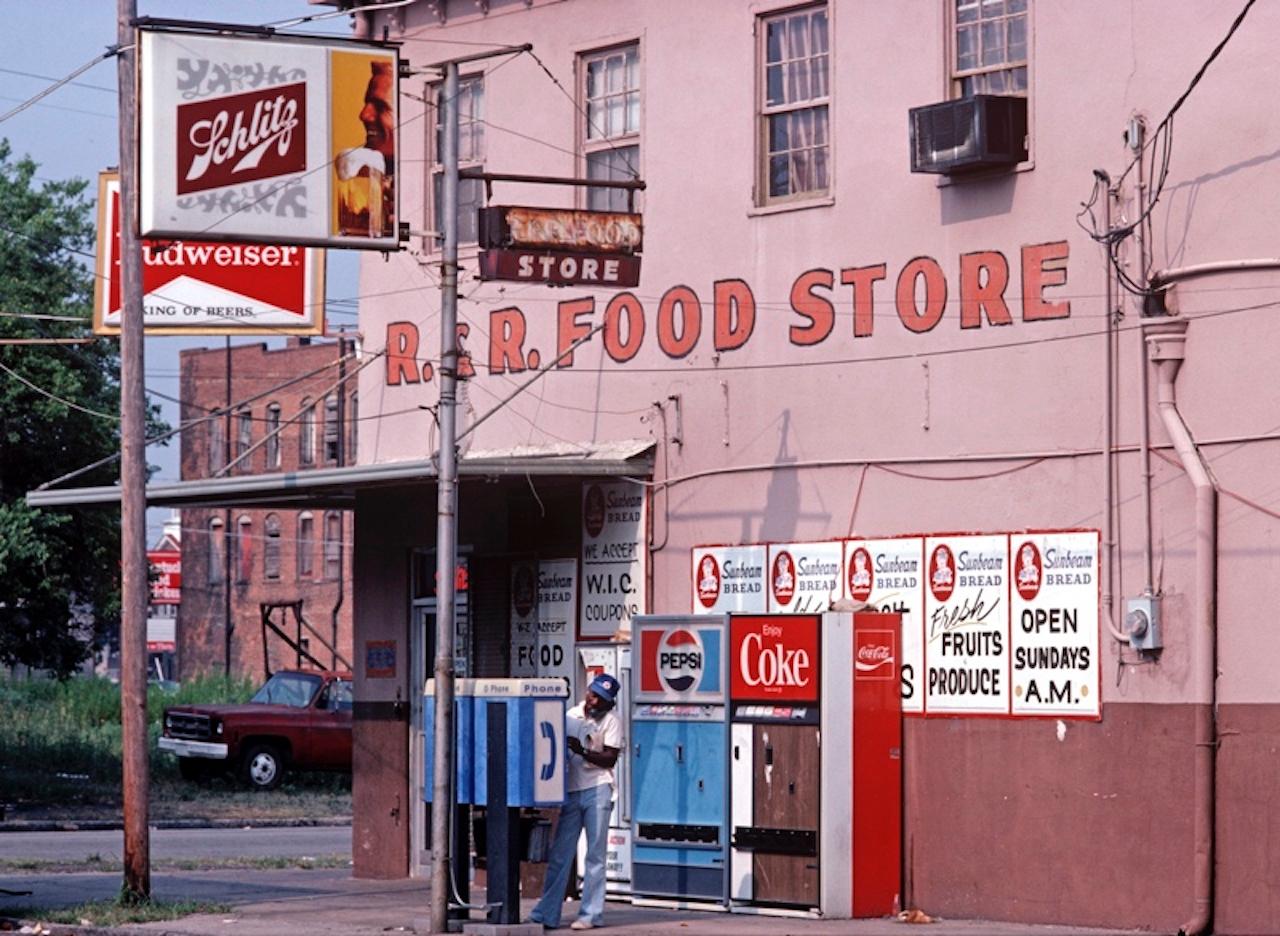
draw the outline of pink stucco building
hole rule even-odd
[[[1277,579],[1277,397],[1271,378],[1280,265],[1270,232],[1280,134],[1264,105],[1280,11],[1253,7],[1200,80],[1181,98],[1245,4],[912,0],[904,3],[568,0],[423,1],[362,18],[359,30],[398,42],[415,67],[490,46],[532,43],[533,52],[462,67],[462,163],[495,172],[643,179],[644,265],[639,287],[625,291],[477,281],[473,229],[464,215],[460,340],[475,370],[463,386],[463,431],[591,328],[603,329],[463,440],[463,466],[491,458],[492,474],[462,483],[460,546],[469,558],[474,666],[498,672],[511,661],[479,648],[507,638],[510,566],[519,559],[580,557],[583,476],[602,452],[637,454],[648,505],[641,611],[695,610],[692,558],[701,545],[820,544],[861,537],[1061,530],[1094,531],[1097,637],[1088,670],[1100,718],[1019,717],[1007,698],[1003,717],[911,711],[905,728],[905,900],[944,915],[1169,929],[1208,916],[1218,933],[1280,928],[1280,894],[1273,883],[1277,642],[1264,612]],[[361,407],[381,417],[361,429],[360,460],[367,465],[430,457],[437,384],[421,375],[439,359],[438,241],[415,235],[409,250],[362,265],[360,325],[366,354],[388,354],[360,374]],[[357,495],[356,638],[410,640],[414,551],[434,544],[434,497],[430,485]],[[1003,119],[1026,120],[1026,153],[990,122],[980,138],[995,150],[992,166],[913,174],[910,110],[978,92],[1020,97]],[[400,144],[403,217],[414,231],[438,230],[437,86],[419,74],[401,82]],[[401,873],[410,839],[379,804],[397,783],[368,769],[357,779],[356,866],[369,874]],[[622,208],[620,193],[496,182],[492,204]],[[1127,628],[1128,598],[1156,594],[1164,649],[1142,653],[1111,635]],[[972,119],[954,108],[915,129],[917,158],[945,163],[957,155],[942,120]],[[403,723],[364,720],[360,745],[394,764],[407,755]],[[363,680],[357,695],[384,704],[413,689],[406,680]],[[464,208],[483,202],[482,183],[463,181]]]

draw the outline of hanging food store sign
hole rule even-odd
[[[622,288],[636,287],[639,283],[643,228],[639,214],[511,206],[493,206],[480,210],[480,279],[567,285],[591,285]]]

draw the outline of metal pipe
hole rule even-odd
[[[1151,286],[1157,290],[1181,280],[1202,276],[1233,272],[1280,269],[1280,258],[1258,258],[1226,261],[1216,261],[1157,271],[1150,279]]]
[[[440,113],[443,119],[442,162],[444,168],[441,205],[444,236],[442,249],[440,391],[437,417],[439,424],[436,587],[437,603],[436,626],[434,760],[433,767],[431,932],[447,933],[451,844],[448,825],[454,809],[451,766],[453,741],[453,648],[456,551],[457,547],[456,506],[457,493],[456,428],[457,326],[459,142],[458,96],[459,78],[457,63],[448,63],[446,67]]]
[[[1103,530],[1100,563],[1105,583],[1101,593],[1102,615],[1108,631],[1115,640],[1123,644],[1128,641],[1128,635],[1115,625],[1115,592],[1116,588],[1115,561],[1115,498],[1114,487],[1115,465],[1115,353],[1114,278],[1110,261],[1110,243],[1103,245],[1106,252],[1104,293],[1106,325],[1104,336],[1105,343],[1104,446],[1103,458],[1104,488]],[[1104,229],[1109,235],[1112,229],[1112,198],[1114,194],[1108,175],[1100,170],[1094,172],[1106,186],[1104,197]]]
[[[1140,377],[1140,469],[1142,477],[1143,567],[1143,594],[1154,594],[1154,538],[1152,517],[1153,479],[1150,439],[1151,435],[1150,404],[1150,372],[1144,359],[1138,368]],[[1138,122],[1139,138],[1130,142],[1131,147],[1136,147],[1137,161],[1137,187],[1139,195],[1139,205],[1145,204],[1145,183],[1141,156],[1143,123]],[[1139,223],[1136,233],[1139,256],[1139,269],[1144,272],[1147,268],[1145,226]]]
[[[1194,892],[1192,917],[1179,931],[1188,936],[1205,932],[1211,924],[1213,911],[1215,817],[1217,633],[1216,629],[1217,485],[1177,407],[1175,380],[1185,357],[1187,320],[1163,318],[1147,325],[1145,342],[1157,372],[1157,407],[1167,432],[1195,491],[1195,550],[1194,597],[1190,645],[1195,719],[1193,761],[1194,792],[1193,813],[1194,855],[1193,879]]]

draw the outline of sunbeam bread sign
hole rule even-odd
[[[399,224],[396,146],[399,58],[393,47],[355,41],[223,36],[147,29],[141,31],[140,168],[141,230],[142,236],[396,250]]]

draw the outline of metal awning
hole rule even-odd
[[[151,484],[145,489],[148,507],[181,507],[272,506],[286,508],[308,505],[350,509],[354,507],[356,492],[377,487],[434,484],[437,473],[435,458],[422,459],[268,474],[243,475]],[[510,449],[466,452],[458,458],[458,478],[494,478],[511,475],[582,477],[650,476],[653,465],[653,440],[630,440],[607,442],[562,443],[538,446],[518,446]],[[119,485],[31,491],[25,497],[32,507],[110,506],[120,503]]]

